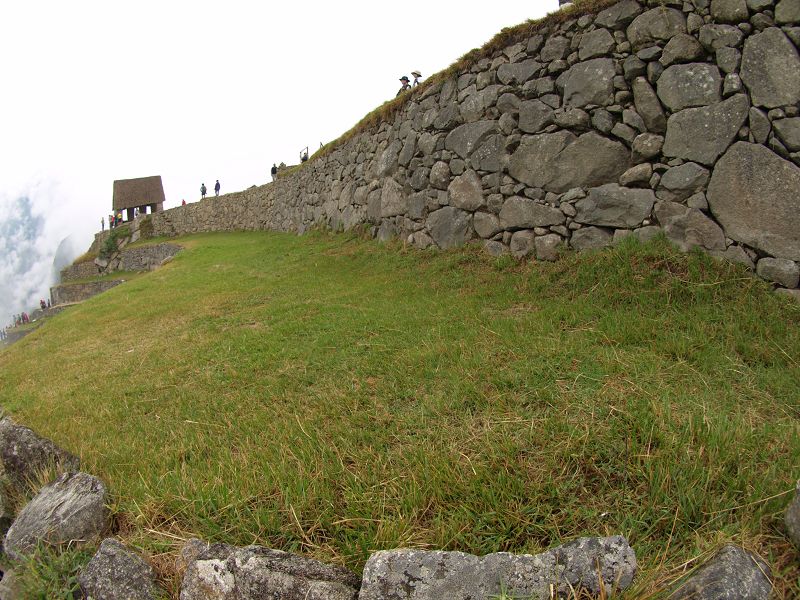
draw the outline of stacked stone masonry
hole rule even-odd
[[[596,14],[584,14],[541,30],[478,61],[472,68],[410,96],[393,120],[358,135],[274,183],[176,208],[150,217],[154,235],[179,235],[203,231],[263,229],[301,232],[315,225],[345,230],[368,223],[379,240],[399,238],[421,248],[433,246],[445,249],[477,240],[491,253],[554,260],[563,246],[581,250],[607,246],[631,234],[645,240],[660,232],[684,249],[698,247],[714,255],[742,263],[782,288],[797,288],[800,277],[800,13],[797,0],[624,0]]]

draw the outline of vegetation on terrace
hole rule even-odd
[[[405,546],[459,550],[479,554],[497,551],[535,552],[582,535],[625,534],[636,549],[642,573],[629,598],[645,597],[728,540],[755,549],[773,565],[780,598],[798,594],[799,556],[782,535],[781,518],[800,465],[797,382],[800,378],[800,307],[770,293],[768,285],[736,267],[699,254],[681,254],[662,240],[642,247],[631,240],[609,251],[568,256],[556,264],[490,258],[476,248],[431,253],[375,244],[352,235],[313,234],[306,236],[258,232],[192,236],[179,240],[187,248],[168,265],[57,315],[38,331],[0,353],[0,405],[26,424],[82,457],[84,469],[105,479],[113,493],[119,535],[151,553],[167,576],[179,539],[193,536],[238,544],[256,543],[304,554],[359,570],[372,550]]]

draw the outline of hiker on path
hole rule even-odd
[[[398,92],[397,91],[396,97],[400,95],[402,93],[410,89],[411,88],[408,77],[404,75],[399,79],[402,83],[402,85]]]
[[[201,186],[200,190],[201,194],[201,199],[205,198],[207,190],[207,189],[204,183],[202,183]]]
[[[216,180],[216,183],[214,188],[215,192],[215,196],[219,196],[220,188],[221,187],[220,184],[219,180]]]
[[[412,87],[416,87],[420,84],[419,79],[420,79],[422,75],[421,75],[420,71],[416,70],[411,72],[411,74],[414,78],[413,82]]]
[[[101,217],[101,231],[104,231],[105,227],[105,218],[103,217]]]
[[[182,199],[182,201],[181,205],[184,206],[186,205],[186,203],[185,199]]]
[[[277,176],[278,170],[278,169],[275,163],[273,163],[273,165],[271,169],[271,173],[272,181],[275,181]]]
[[[41,310],[46,310],[46,303],[44,299],[40,299],[40,306]]]

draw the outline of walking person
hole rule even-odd
[[[275,181],[277,176],[278,170],[278,169],[275,163],[273,163],[273,165],[271,169],[271,173],[272,181]]]
[[[214,187],[215,195],[215,196],[219,196],[220,188],[221,188],[219,180],[217,179]]]
[[[204,199],[206,195],[207,191],[207,189],[204,183],[202,183],[201,186],[200,190],[201,194],[201,199]]]
[[[101,217],[101,231],[104,231],[105,227],[105,218],[103,217]]]

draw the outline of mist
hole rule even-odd
[[[39,301],[50,297],[49,288],[57,282],[60,269],[69,264],[80,254],[88,249],[91,239],[90,227],[80,227],[79,209],[74,202],[64,202],[59,193],[58,185],[53,183],[37,183],[19,191],[10,193],[0,192],[0,326],[11,324],[14,315],[23,311],[30,312],[39,306]]]

